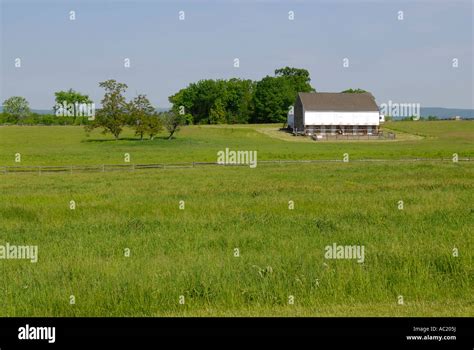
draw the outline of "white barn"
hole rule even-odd
[[[372,135],[378,133],[380,124],[384,117],[380,115],[379,109],[372,94],[368,93],[299,93],[295,102],[293,114],[288,113],[288,125],[290,129],[299,133],[310,134],[343,134]]]

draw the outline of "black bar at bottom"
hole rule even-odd
[[[341,344],[376,345],[398,345],[407,348],[441,348],[452,349],[461,348],[474,349],[474,335],[473,318],[0,318],[0,350],[23,348],[66,348],[70,346],[89,346],[99,344],[116,344],[123,345],[130,343],[136,346],[142,342],[144,346],[155,338],[171,336],[181,339],[185,337],[208,336],[214,337],[223,336],[255,336],[274,337],[289,336],[301,338],[312,337],[318,338],[325,343],[329,342],[334,345]],[[52,328],[47,327],[54,327],[54,338]]]

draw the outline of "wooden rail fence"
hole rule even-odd
[[[130,171],[142,170],[161,169],[192,168],[206,166],[218,166],[222,167],[239,166],[243,166],[248,167],[248,164],[220,164],[216,162],[184,162],[180,163],[162,163],[140,164],[112,164],[90,165],[80,165],[30,166],[0,166],[0,174],[9,174],[36,173],[40,175],[44,173],[70,173],[97,172]],[[404,158],[400,159],[350,159],[350,162],[386,162],[390,163],[403,162],[453,162],[452,158]],[[320,159],[316,160],[262,160],[257,162],[257,164],[299,164],[318,163],[343,162],[343,159]],[[473,160],[468,156],[463,158],[458,158],[458,162],[469,162]]]

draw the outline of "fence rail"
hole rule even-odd
[[[387,132],[378,132],[380,133],[368,134],[315,134],[311,134],[311,138],[315,141],[322,141],[343,140],[392,140],[396,139],[396,134],[391,132],[385,133]]]
[[[208,166],[229,167],[241,166],[248,167],[248,164],[220,164],[216,162],[183,162],[181,163],[173,163],[127,164],[112,164],[90,165],[80,165],[28,166],[0,166],[0,174],[10,174],[33,173],[41,174],[54,173],[70,173],[97,172],[132,171],[141,170],[164,169],[168,169],[191,168]],[[350,159],[350,162],[384,162],[388,163],[405,162],[453,162],[452,158],[412,158],[390,159],[378,159],[362,158],[360,159]],[[301,164],[320,163],[343,162],[343,159],[327,159],[305,160],[293,160],[283,159],[281,160],[262,160],[257,162],[257,164]],[[458,158],[458,162],[470,162],[474,160],[468,156],[463,158]]]

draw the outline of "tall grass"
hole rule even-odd
[[[161,171],[126,173],[0,176],[0,243],[39,245],[39,261],[35,264],[28,261],[0,260],[0,316],[137,316],[286,315],[315,316],[392,315],[465,316],[473,314],[472,281],[474,165],[467,163],[385,164],[330,163],[326,164],[260,165],[256,168],[221,168],[169,169]],[[340,245],[365,245],[365,262],[361,265],[354,260],[329,260],[324,258],[324,247],[335,242]],[[69,210],[69,200],[76,200],[76,210]],[[179,200],[185,200],[185,210],[179,210]],[[404,201],[404,210],[397,209],[399,200]],[[289,200],[294,201],[295,209],[288,210]],[[452,251],[456,246],[460,255],[454,258]],[[397,304],[398,296],[403,296],[404,305]],[[130,248],[130,258],[123,255],[126,248]],[[70,295],[75,295],[75,305],[70,304]],[[288,303],[289,295],[294,296],[294,305]],[[234,257],[234,248],[239,248],[240,256]],[[179,296],[186,298],[184,305],[179,303]]]

